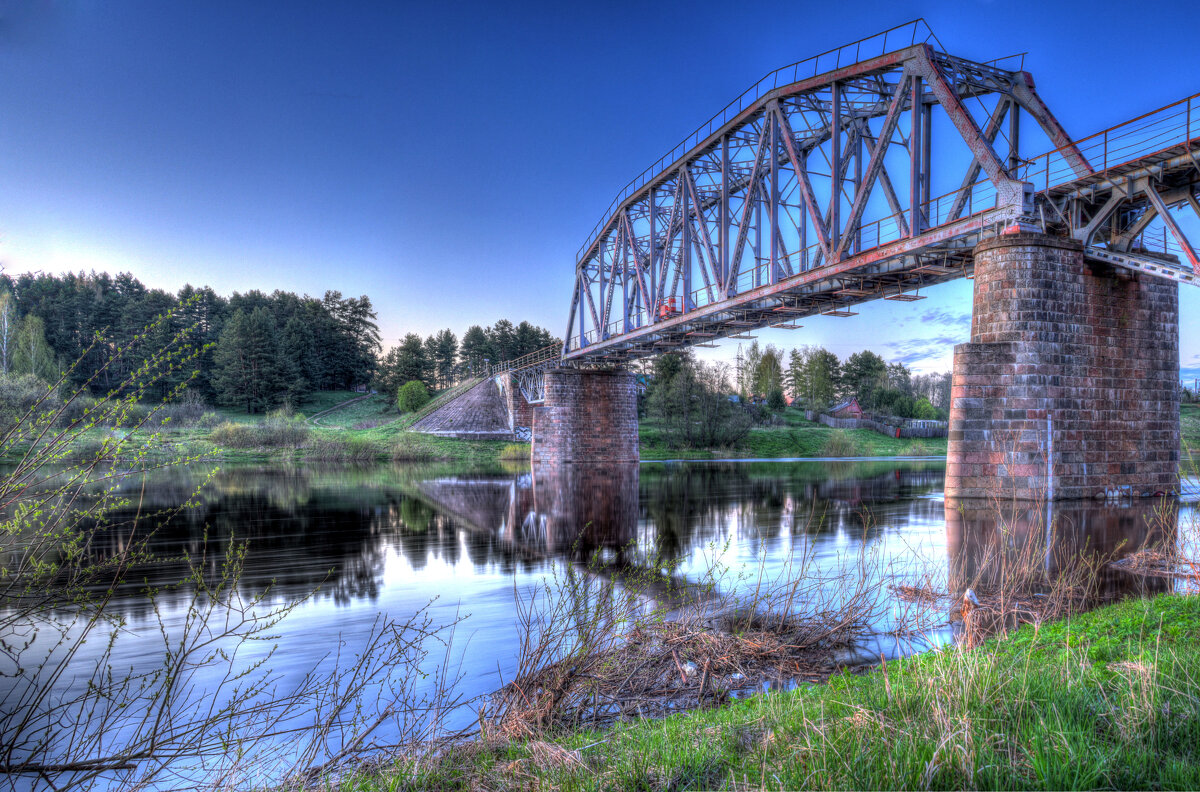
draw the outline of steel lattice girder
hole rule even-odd
[[[780,319],[772,310],[786,308],[793,317],[835,309],[964,275],[969,251],[981,236],[1013,223],[1046,226],[1045,212],[1035,208],[1029,161],[1020,158],[1020,118],[1024,110],[1056,148],[1056,161],[1073,181],[1095,178],[1096,171],[1036,94],[1030,74],[949,56],[921,43],[768,91],[621,202],[579,256],[563,358],[576,364],[605,363],[653,354],[689,341],[688,332],[710,338]],[[957,191],[937,199],[930,195],[934,167],[940,166],[931,139],[934,113],[943,113],[971,156]],[[1002,159],[994,147],[1006,121],[1008,149]],[[979,100],[991,96],[991,110]]]

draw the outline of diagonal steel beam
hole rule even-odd
[[[904,209],[899,200],[898,195],[890,178],[885,161],[881,165],[879,178],[880,184],[893,215],[899,220],[901,236],[907,236],[909,232]],[[868,128],[864,128],[861,132],[863,139],[869,147],[869,156],[878,144],[876,138],[871,135]],[[860,122],[865,126],[867,121]]]
[[[829,234],[818,205],[804,160],[798,154],[792,130],[777,101],[768,114],[774,116],[781,129],[783,142],[797,179],[798,188],[802,195],[807,211],[817,235],[820,249],[828,260],[830,249]]]
[[[975,158],[994,185],[1004,202],[1021,206],[1023,202],[1023,192],[1019,183],[1011,179],[991,144],[987,142],[974,118],[961,101],[942,70],[933,58],[931,48],[926,44],[922,51],[913,61],[914,70],[925,80]]]
[[[1091,238],[1100,227],[1127,197],[1120,191],[1114,190],[1104,205],[1099,209],[1082,229],[1076,230],[1075,238],[1081,240],[1085,245],[1090,244]]]
[[[1152,186],[1146,193],[1152,204],[1180,246],[1192,267],[1195,274],[1200,277],[1200,258],[1188,239],[1171,214],[1162,198]]]
[[[593,323],[593,327],[597,332],[599,338],[602,334],[603,326],[600,322],[598,313],[591,292],[591,284],[586,275],[581,273],[582,279],[580,286],[585,297]]]
[[[742,256],[745,246],[748,233],[750,218],[760,184],[764,151],[766,143],[769,118],[764,118],[768,123],[764,123],[759,135],[754,166],[752,170],[748,188],[745,194],[742,216],[738,227],[738,231],[730,262],[730,268],[724,287],[724,294],[732,297],[740,269]]]
[[[904,103],[904,95],[910,80],[907,72],[898,82],[893,95],[878,138],[879,142],[872,150],[867,168],[855,190],[854,198],[845,228],[840,238],[831,261],[841,260],[861,219],[883,164],[883,160],[899,119]]]
[[[978,159],[973,158],[960,187],[959,193],[951,207],[946,220],[957,220],[966,206],[970,195],[970,189],[977,181],[981,167]],[[982,134],[989,144],[994,146],[995,141],[1005,117],[1011,110],[1012,101],[1007,99],[1001,99],[992,113]]]
[[[643,310],[649,315],[649,323],[653,324],[655,320],[653,302],[646,286],[643,269],[639,256],[632,227],[632,222],[627,208],[621,215],[627,243],[627,247],[623,249],[623,258],[627,250],[632,257],[638,291],[641,296]],[[629,258],[625,258],[627,267]]]
[[[1054,146],[1059,150],[1077,177],[1090,176],[1094,170],[1082,153],[1034,89],[1032,74],[1021,71],[1013,87],[1013,96],[1019,105],[1033,116]]]
[[[708,264],[717,280],[719,289],[725,286],[719,279],[720,275],[718,261],[705,218],[702,212],[702,206],[692,173],[688,167],[682,169],[686,179],[686,188],[690,191],[692,208],[700,231],[699,239],[693,236],[698,252],[701,242],[706,252]],[[709,276],[704,267],[705,256],[700,256],[702,271],[710,300],[713,299],[712,289],[709,280]]]
[[[1200,219],[1200,203],[1195,196],[1189,194],[1187,197],[1187,201],[1197,216],[1198,219]]]
[[[662,248],[663,252],[658,281],[658,292],[655,296],[659,299],[665,296],[667,275],[671,258],[670,254],[673,246],[680,206],[682,201],[682,181],[677,172],[673,194],[671,210]],[[682,166],[678,171],[682,173]]]
[[[577,271],[568,318],[566,332],[564,337],[569,342],[572,336],[576,316],[580,298],[580,271],[577,267]],[[579,337],[581,346],[586,344],[582,327],[580,327]],[[568,343],[563,343],[563,355],[565,358]]]

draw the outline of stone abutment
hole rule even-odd
[[[569,463],[635,463],[639,457],[635,375],[622,370],[552,369],[545,373],[545,403],[533,409],[531,458],[534,464],[553,465]]]
[[[1081,243],[1027,232],[989,239],[976,247],[971,341],[955,348],[945,495],[949,497],[1003,497],[1024,500],[1051,500],[1091,497],[1101,493],[1138,494],[1175,491],[1178,487],[1179,435],[1178,286],[1171,282],[1086,264]]]

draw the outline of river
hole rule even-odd
[[[119,523],[140,513],[142,531],[157,525],[151,544],[161,560],[141,567],[108,606],[126,620],[106,658],[116,675],[153,673],[176,637],[197,631],[192,586],[171,587],[187,575],[189,561],[217,579],[230,543],[247,543],[237,590],[246,601],[268,592],[253,608],[259,614],[294,603],[280,621],[249,645],[219,639],[213,647],[238,651],[232,666],[243,669],[261,661],[274,695],[295,690],[310,671],[349,665],[381,622],[425,613],[431,626],[458,625],[438,634],[451,644],[421,661],[422,670],[456,677],[455,694],[466,702],[501,687],[515,673],[519,642],[518,607],[549,581],[590,566],[645,569],[727,594],[749,593],[768,581],[802,574],[828,583],[824,595],[835,601],[852,585],[846,576],[867,575],[883,587],[931,582],[956,591],[978,577],[981,559],[993,553],[1033,547],[1050,577],[1063,559],[1085,553],[1118,556],[1154,543],[1194,542],[1195,505],[1164,513],[1152,499],[1044,505],[949,502],[942,495],[944,465],[940,460],[874,460],[670,462],[571,468],[535,474],[527,469],[475,471],[446,466],[224,466],[205,484],[211,465],[169,469],[125,483],[137,499],[115,515]],[[915,635],[897,633],[906,606],[888,600],[874,619],[870,636],[847,652],[846,662],[891,657],[953,639],[953,626],[941,622]],[[107,649],[98,639],[80,647],[57,684],[60,696],[83,689]],[[219,662],[193,671],[184,701],[189,710],[210,701],[229,664]],[[1108,569],[1103,584],[1113,594],[1163,591],[1174,585],[1164,578],[1141,578]],[[117,554],[128,538],[119,530],[101,535],[92,551],[99,557]],[[446,714],[447,728],[469,727],[477,718],[471,705]],[[164,519],[144,516],[189,500],[194,505]],[[411,674],[409,695],[427,692],[431,681]],[[377,738],[386,743],[397,737],[386,723]],[[11,687],[4,689],[7,711],[15,701]],[[161,587],[154,600],[146,595],[146,585]]]

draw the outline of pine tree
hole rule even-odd
[[[286,387],[281,371],[279,348],[275,319],[266,306],[260,306],[247,313],[243,310],[236,311],[226,324],[216,350],[214,384],[221,402],[231,405],[244,405],[248,413],[259,413],[278,405]]]

